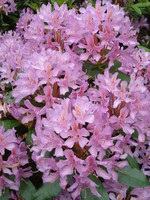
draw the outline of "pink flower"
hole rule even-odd
[[[2,0],[0,3],[0,9],[2,9],[5,13],[7,16],[9,12],[13,12],[16,11],[16,5],[14,1],[15,0]]]
[[[114,90],[114,94],[117,98],[114,102],[113,107],[116,108],[117,108],[117,107],[121,102],[125,102],[128,103],[132,101],[130,97],[129,99],[129,92],[127,90],[127,82],[126,81],[122,81],[121,84],[120,88],[118,90],[117,88],[115,92]]]
[[[72,121],[71,130],[67,131],[69,132],[63,133],[60,135],[64,138],[68,138],[67,139],[64,144],[64,146],[69,146],[67,147],[72,148],[74,144],[75,143],[79,143],[79,144],[81,147],[82,148],[87,144],[89,140],[85,137],[89,136],[89,132],[84,128],[79,128],[80,125],[75,121],[73,123]]]
[[[35,118],[36,120],[36,118],[38,114],[41,109],[37,107],[33,106],[29,100],[25,100],[24,103],[24,105],[28,108],[20,107],[18,110],[18,112],[23,115],[26,115],[22,117],[22,123],[24,124],[30,122],[28,121],[33,121]]]
[[[110,179],[110,177],[108,173],[99,166],[98,165],[95,157],[91,156],[88,156],[85,161],[86,166],[85,167],[85,173],[90,175],[91,174],[95,171],[98,177],[101,177],[105,179],[105,180]]]
[[[89,188],[93,194],[94,195],[98,197],[102,197],[101,196],[97,191],[96,188],[97,186],[93,181],[88,178],[89,177],[75,175],[74,178],[75,176],[75,182],[72,186],[67,189],[70,192],[72,192],[72,195],[73,199],[77,199],[75,198],[80,195],[81,189],[84,189]]]
[[[142,164],[142,169],[141,169],[143,173],[149,177],[150,175],[150,148],[148,143],[145,143],[145,140],[144,142],[140,144],[136,144],[138,145],[136,146],[134,154],[133,154],[137,160],[139,164]]]
[[[34,151],[38,153],[40,152],[41,155],[44,155],[47,151],[50,152],[54,149],[55,149],[55,156],[59,157],[62,156],[63,156],[63,148],[62,150],[63,141],[60,137],[53,132],[46,128],[42,133],[37,134],[37,136],[34,136],[33,134],[33,140],[34,146],[32,147],[32,151]]]
[[[73,43],[78,43],[83,37],[84,32],[85,34],[85,30],[82,29],[82,21],[79,21],[77,17],[71,16],[70,17],[68,23],[68,27],[66,27],[66,34],[68,38],[68,42]]]
[[[137,32],[139,32],[141,27],[149,28],[149,22],[148,24],[147,18],[145,18],[142,14],[141,20],[140,18],[140,22],[139,20],[133,22],[133,25]]]
[[[104,73],[104,75],[99,74],[96,80],[95,79],[95,84],[100,87],[99,88],[103,87],[102,88],[109,91],[110,92],[114,93],[114,92],[118,86],[119,82],[120,84],[120,79],[117,79],[118,73],[113,74],[113,75],[109,73],[109,71],[107,68]]]
[[[92,156],[96,157],[99,152],[103,154],[106,154],[104,153],[105,151],[103,150],[110,148],[112,145],[113,147],[113,138],[111,137],[112,133],[112,129],[109,126],[103,129],[100,127],[96,126],[94,129],[93,135],[91,137],[89,141],[88,146],[90,146],[89,152],[90,152]]]
[[[35,98],[36,101],[42,103],[40,102],[45,102],[46,104],[46,108],[50,108],[54,102],[55,100],[55,99],[52,94],[52,92],[53,92],[51,87],[49,86],[45,86],[43,90],[44,91],[44,95],[37,95]]]
[[[42,178],[44,183],[48,182],[52,183],[56,181],[59,177],[60,176],[59,172],[59,168],[57,167],[56,162],[54,158],[48,158],[36,157],[37,166],[40,171],[43,172],[43,176]]]
[[[88,4],[86,9],[81,7],[80,9],[80,13],[81,13],[79,17],[79,22],[81,23],[82,27],[82,30],[84,30],[85,34],[85,39],[87,34],[92,33],[93,35],[98,32],[98,27],[100,23],[100,21],[95,19],[95,11],[94,13],[95,9],[94,9],[91,4]],[[82,20],[82,24],[80,21]]]
[[[20,181],[23,177],[25,178],[29,178],[32,174],[31,168],[29,167],[27,167],[28,161],[27,149],[24,142],[20,141],[22,140],[18,138],[16,138],[14,129],[5,131],[3,127],[0,127],[0,171],[2,174],[1,178],[0,179],[0,196],[2,193],[2,189],[6,187],[10,188],[10,189],[18,191],[20,186]],[[13,176],[13,180],[11,180],[11,176]]]
[[[6,133],[4,129],[1,125],[0,130],[0,152],[3,156],[5,153],[5,149],[9,150],[10,151],[17,145],[18,141],[15,135],[15,131],[14,129],[10,130],[7,130]]]
[[[71,108],[70,100],[68,99],[63,99],[65,100],[61,101],[61,104],[53,104],[53,108],[47,109],[46,114],[47,117],[42,120],[44,126],[57,132],[58,133],[65,132],[69,130],[70,128],[71,123],[72,119]]]
[[[120,110],[120,114],[119,117],[116,117],[114,114],[111,118],[110,116],[110,123],[114,124],[115,122],[118,127],[119,128],[117,129],[122,128],[125,133],[128,134],[128,133],[131,134],[134,132],[134,127],[133,129],[132,125],[135,121],[131,118],[129,114],[129,110],[127,108],[123,108]]]
[[[19,101],[26,97],[30,95],[33,95],[38,88],[39,90],[39,87],[42,83],[37,82],[39,81],[37,75],[36,77],[36,72],[35,70],[31,68],[26,71],[26,73],[21,73],[19,74],[19,78],[16,82],[16,87],[13,91],[13,96],[16,100],[16,102],[21,102]]]
[[[111,200],[117,200],[115,199],[120,200],[118,199],[123,200],[123,198],[126,198],[126,193],[128,188],[129,187],[125,186],[117,181],[115,181],[111,179],[112,180],[108,180],[104,181],[104,185],[107,191],[108,193],[109,191],[109,196]],[[117,195],[117,199],[116,197]]]
[[[74,105],[73,114],[75,117],[78,123],[80,123],[84,125],[86,122],[91,123],[94,121],[94,109],[95,109],[93,104],[90,102],[86,96],[82,96],[84,97],[79,97],[75,100]]]
[[[147,188],[135,188],[131,191],[131,195],[137,196],[135,197],[131,197],[131,200],[135,200],[133,199],[138,200],[144,199],[145,200],[149,200],[150,196],[150,187],[145,187]]]
[[[100,50],[104,47],[99,45],[100,44],[96,45],[95,45],[94,41],[94,37],[92,35],[88,35],[86,38],[86,44],[79,43],[81,44],[77,45],[80,47],[78,48],[84,48],[86,49],[86,53],[81,53],[80,58],[80,60],[88,60],[89,56],[92,56],[94,60],[99,61],[100,57],[101,59]]]
[[[69,175],[73,174],[73,170],[75,169],[79,171],[80,172],[82,172],[84,168],[83,167],[83,163],[84,161],[75,156],[72,150],[65,150],[64,152],[64,156],[67,158],[64,160],[60,160],[57,164],[58,168],[59,166],[60,172],[61,177],[67,177],[65,176]]]
[[[25,9],[21,12],[20,17],[16,25],[17,29],[16,31],[23,35],[24,35],[24,33],[27,29],[28,28],[31,21],[33,17],[33,11],[29,8],[28,7],[25,11]]]

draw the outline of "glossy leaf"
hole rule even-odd
[[[135,4],[136,7],[143,8],[150,7],[150,2],[142,2],[144,3],[139,3]]]
[[[9,189],[7,188],[5,188],[5,191],[0,198],[0,200],[8,200],[9,198]]]
[[[100,70],[98,67],[91,63],[85,62],[87,63],[84,63],[83,67],[83,71],[87,72],[87,73],[89,77],[90,78],[91,78],[95,79],[98,74],[100,74],[101,71]]]
[[[131,6],[131,7],[134,11],[140,15],[142,14],[142,13],[139,7],[138,7],[134,5]]]
[[[11,103],[15,104],[15,100],[12,96],[12,91],[8,91],[10,92],[5,92],[6,104],[7,102],[7,104],[11,102]]]
[[[113,74],[117,72],[118,72],[118,78],[122,80],[123,82],[123,80],[128,82],[129,84],[130,80],[130,77],[126,74],[118,70],[118,69],[121,65],[121,63],[119,61],[115,60],[114,63],[114,67],[113,65],[110,69],[110,73],[114,73]]]
[[[142,188],[150,185],[150,184],[147,177],[138,169],[130,167],[131,166],[127,166],[122,169],[117,170],[118,174],[118,178],[119,182],[125,185],[135,188]]]
[[[33,199],[36,200],[49,200],[57,196],[58,196],[58,195],[61,191],[62,189],[59,185],[59,180],[58,180],[53,183],[47,183],[43,184],[43,186],[39,188],[37,192],[33,195]]]
[[[95,200],[109,200],[109,197],[107,192],[106,191],[106,190],[103,185],[99,179],[92,175],[90,175],[89,178],[94,182],[97,184],[97,188],[96,188],[99,193],[101,196],[100,198],[94,195],[93,194],[90,190],[91,189],[81,190],[81,199],[84,200],[92,200],[90,199]]]
[[[7,27],[11,26],[10,25],[6,23],[3,23],[2,26]]]
[[[33,195],[36,191],[35,187],[34,186],[31,181],[27,180],[25,181],[27,182],[23,181],[22,181],[20,186],[19,193],[21,196],[22,197],[26,200],[32,200],[33,199]]]
[[[139,45],[138,48],[140,49],[144,49],[146,51],[150,52],[150,49],[141,45]]]
[[[30,130],[26,133],[26,137],[25,141],[26,145],[32,145],[32,134],[35,134],[35,130],[33,129],[28,129]]]
[[[139,165],[135,157],[132,157],[128,155],[127,158],[128,164],[129,162],[130,167],[140,169],[139,166]]]
[[[95,196],[94,196],[90,190],[91,189],[87,189],[85,190],[81,190],[81,200],[98,200],[101,198],[99,198]]]
[[[38,10],[38,5],[35,3],[26,3],[27,7],[28,6],[35,11]]]
[[[109,200],[109,197],[107,192],[100,180],[101,179],[99,179],[92,175],[91,177],[90,175],[90,179],[98,185],[97,190],[101,196],[100,200]]]
[[[4,126],[5,130],[6,130],[10,129],[15,128],[21,125],[21,123],[19,121],[15,120],[5,120],[1,119],[0,122],[0,126]]]

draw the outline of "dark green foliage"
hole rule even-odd
[[[150,184],[147,177],[138,169],[136,168],[132,168],[131,166],[127,166],[120,170],[120,169],[115,170],[118,172],[118,178],[119,182],[125,185],[130,186],[134,188],[142,188],[148,186],[150,186]]]
[[[48,200],[52,199],[52,198],[57,196],[61,191],[62,189],[59,185],[59,180],[58,180],[53,183],[52,184],[48,183],[43,184],[42,187],[39,188],[33,195],[33,200]]]
[[[36,190],[34,186],[30,180],[25,180],[27,181],[22,181],[20,185],[19,193],[21,196],[22,197],[26,200],[32,200],[33,198],[33,196],[36,191]]]
[[[89,176],[89,177],[91,180],[97,184],[97,190],[101,196],[100,198],[99,198],[94,195],[93,194],[90,190],[91,189],[86,189],[81,191],[81,199],[84,200],[92,200],[90,199],[95,200],[109,200],[109,197],[107,192],[106,191],[106,190],[100,180],[101,179],[99,179],[92,175]]]

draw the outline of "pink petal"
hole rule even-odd
[[[68,138],[70,139],[67,139],[63,145],[65,146],[69,146],[67,147],[72,148],[75,142],[76,141],[72,138]]]

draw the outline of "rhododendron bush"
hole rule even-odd
[[[143,49],[138,49],[137,33],[122,8],[109,2],[104,3],[97,1],[95,7],[90,4],[85,8],[80,8],[78,12],[74,9],[68,9],[66,5],[58,6],[55,2],[53,8],[50,3],[41,6],[36,15],[29,9],[22,12],[16,26],[16,30],[5,33],[0,36],[0,113],[0,199],[26,199],[41,200],[52,199],[65,189],[71,194],[73,199],[79,198],[83,199],[120,200],[150,199],[150,116],[150,54]]]

